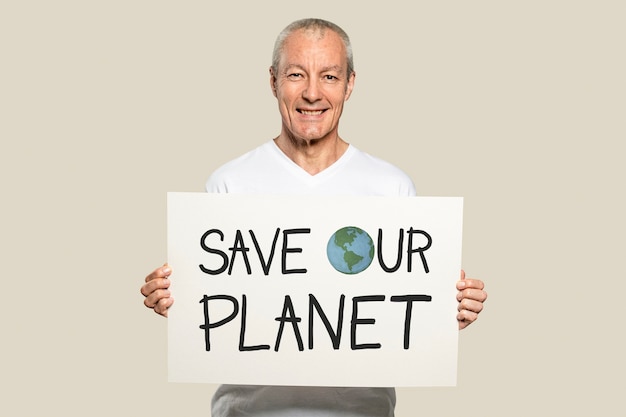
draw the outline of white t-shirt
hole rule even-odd
[[[416,192],[412,181],[403,171],[391,164],[361,151],[350,145],[344,154],[332,165],[316,175],[309,174],[285,155],[272,140],[218,168],[208,179],[206,186],[207,192],[263,194],[326,195],[369,196],[414,196]]]
[[[206,182],[207,192],[262,194],[373,196],[414,196],[416,192],[413,182],[405,173],[395,166],[361,151],[350,145],[344,154],[332,165],[316,175],[310,175],[285,155],[272,140],[217,169]],[[269,417],[393,417],[396,398],[394,388],[299,387],[242,385],[220,385],[212,400],[212,417],[231,417],[244,416]]]

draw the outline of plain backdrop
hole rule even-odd
[[[276,103],[270,92],[268,70],[275,35],[295,18],[320,17],[339,23],[352,37],[357,75],[355,90],[344,111],[339,132],[347,141],[404,169],[413,179],[420,195],[465,197],[463,265],[468,274],[485,280],[490,297],[479,321],[460,333],[457,388],[399,388],[396,416],[624,416],[624,285],[625,220],[623,143],[626,139],[626,3],[619,1],[410,1],[224,2],[196,1],[33,1],[0,2],[1,268],[1,408],[6,416],[208,416],[213,385],[167,383],[167,321],[145,308],[139,289],[146,274],[166,260],[166,191],[203,191],[205,179],[219,165],[276,136],[281,128]]]

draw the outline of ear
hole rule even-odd
[[[348,81],[346,87],[346,95],[344,101],[347,101],[350,97],[354,87],[355,81],[356,73],[353,71],[348,78]]]
[[[277,97],[277,93],[276,88],[277,78],[275,73],[274,72],[273,67],[271,67],[269,68],[270,78],[270,86],[274,97]]]

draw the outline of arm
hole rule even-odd
[[[459,330],[461,330],[468,326],[478,318],[478,314],[482,311],[484,302],[487,298],[487,294],[484,290],[484,284],[481,280],[465,278],[465,272],[461,269],[461,279],[458,281],[456,286],[458,291],[457,300],[459,301],[457,318],[459,325]]]
[[[149,308],[153,309],[155,313],[167,317],[169,307],[173,304],[174,300],[169,290],[170,282],[169,277],[171,273],[171,269],[166,263],[164,265],[156,269],[146,276],[144,285],[142,285],[141,290],[142,295],[144,295],[144,305]]]

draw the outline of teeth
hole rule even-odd
[[[321,110],[312,111],[304,110],[300,110],[301,113],[305,115],[318,115],[322,114],[323,111]]]

